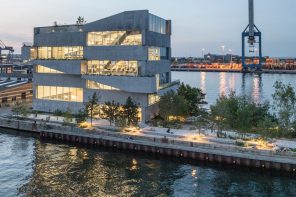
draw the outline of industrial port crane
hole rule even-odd
[[[0,64],[10,63],[12,59],[14,51],[13,47],[7,46],[0,40]],[[3,56],[2,51],[6,51],[7,53],[4,55]]]
[[[249,0],[249,23],[247,27],[245,29],[242,34],[242,63],[243,69],[244,71],[251,70],[261,70],[262,68],[262,42],[261,33],[254,23],[254,0]],[[248,42],[249,46],[248,45],[249,50],[249,54],[253,54],[253,57],[251,57],[251,62],[247,63],[246,60],[246,38],[248,38]],[[255,58],[258,51],[258,59],[257,57],[255,62]],[[258,48],[255,47],[258,46]]]

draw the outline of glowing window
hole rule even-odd
[[[92,89],[108,90],[120,90],[117,88],[113,87],[103,84],[88,80],[87,81],[87,88]]]
[[[37,86],[36,90],[36,98],[38,99],[51,100],[62,101],[79,102],[83,102],[83,89],[81,88],[66,87],[46,86]]]
[[[89,46],[105,46],[124,45],[142,45],[142,36],[140,32],[138,31],[106,31],[102,32],[92,32],[88,33],[87,40],[88,47]]]
[[[62,74],[64,73],[57,70],[46,67],[45,66],[37,65],[36,70],[37,73],[51,73],[58,74]]]
[[[34,59],[82,59],[83,57],[83,47],[79,46],[70,46],[68,47],[37,47],[37,48],[32,50],[31,53],[31,58]],[[37,53],[36,55],[36,51],[37,49]]]

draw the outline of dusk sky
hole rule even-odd
[[[52,25],[55,20],[60,24],[74,24],[78,16],[84,16],[88,23],[126,10],[134,10],[147,9],[154,14],[173,21],[173,27],[172,46],[173,56],[201,56],[201,48],[206,49],[206,52],[221,53],[221,45],[225,45],[227,49],[231,49],[237,54],[241,54],[241,33],[248,23],[248,0],[151,0],[147,1],[143,0],[68,0],[0,0],[1,4],[0,21],[0,39],[8,45],[13,45],[19,53],[22,42],[32,42],[33,31],[33,27],[38,26],[47,26]],[[263,55],[267,55],[277,57],[296,57],[296,0],[255,0],[255,22],[258,27],[263,33]]]

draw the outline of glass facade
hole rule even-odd
[[[88,89],[92,89],[107,90],[119,90],[119,89],[106,85],[99,83],[93,81],[87,80],[86,85]]]
[[[41,65],[37,65],[36,68],[36,73],[46,73],[51,74],[49,73],[56,74],[62,74],[64,73],[57,70],[46,67]]]
[[[169,55],[168,48],[160,47],[149,47],[148,50],[148,60],[151,61],[157,61],[165,59],[168,59]]]
[[[60,101],[79,102],[83,102],[83,89],[81,88],[66,87],[46,86],[37,86],[36,90],[36,97],[37,99],[52,100]]]
[[[55,59],[62,60],[67,59],[65,60],[74,59],[82,59],[83,57],[83,47],[79,46],[72,46],[70,47],[38,47],[31,50],[31,59]]]
[[[149,30],[155,32],[163,34],[166,34],[167,30],[166,32],[166,20],[154,15],[150,14],[149,15]]]
[[[87,74],[100,75],[122,76],[137,76],[138,74],[138,62],[136,61],[107,61],[109,60],[102,61],[98,60],[94,60],[92,61],[88,61],[86,67],[87,65]],[[82,64],[82,73],[84,69]]]
[[[101,32],[92,32],[88,33],[87,40],[88,47],[89,46],[105,46],[124,45],[142,45],[142,36],[140,32],[138,31],[105,31]]]

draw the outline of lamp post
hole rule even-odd
[[[202,59],[204,59],[204,55],[205,49],[203,49],[205,48],[201,49],[202,55]]]
[[[224,57],[225,59],[224,55],[225,56],[224,52],[225,50],[225,46],[223,45],[221,46],[222,50],[223,60],[223,65],[224,63]]]
[[[230,54],[231,58],[230,60],[230,64],[232,64],[232,49],[229,49]]]

